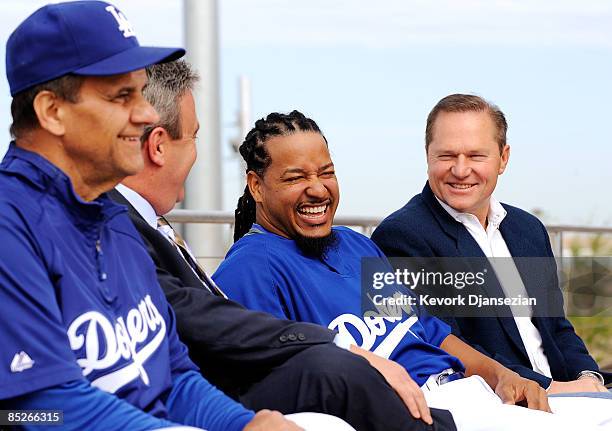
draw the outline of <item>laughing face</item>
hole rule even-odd
[[[489,207],[489,200],[496,186],[498,176],[504,172],[509,158],[509,146],[505,145],[501,153],[496,138],[497,132],[496,127],[488,112],[441,112],[435,121],[432,138],[427,152],[428,174],[429,183],[434,194],[441,200],[459,212],[474,214],[485,226]]]
[[[248,185],[257,204],[256,221],[267,230],[287,238],[305,237],[312,238],[324,237],[330,234],[334,216],[339,200],[339,190],[333,164],[325,140],[321,134],[314,132],[297,132],[289,135],[271,137],[265,143],[271,162],[262,177],[251,171],[247,176]]]

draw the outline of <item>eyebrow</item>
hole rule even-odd
[[[139,87],[138,83],[130,82],[131,83],[127,83],[119,88],[116,92],[121,92],[126,91],[130,93],[133,93],[137,91]],[[143,83],[141,90],[139,91],[144,92],[147,87],[148,87],[150,83],[149,79],[145,79],[147,80]]]
[[[136,92],[136,87],[132,86],[124,86],[126,87],[122,87],[116,92],[118,93],[125,92],[132,93]]]
[[[140,88],[140,83],[127,78],[125,75],[113,75],[100,77],[101,84],[97,86],[97,91],[104,95],[113,97],[126,92],[131,95],[138,92],[142,93],[146,89],[150,82],[148,78],[142,82],[142,88]]]
[[[306,173],[306,170],[305,170],[301,168],[289,168],[283,172],[282,176],[293,173]],[[327,164],[319,168],[318,167],[318,172],[320,172],[330,168],[334,166],[333,162],[331,162]]]
[[[488,153],[490,149],[484,148],[479,148],[477,149],[471,150],[464,153],[460,151],[446,150],[441,150],[433,151],[431,152],[435,155],[453,155],[464,154],[471,155]]]
[[[136,91],[136,87],[132,86],[123,86],[116,89],[112,89],[107,90],[106,94],[111,97],[115,97],[123,93],[127,93],[131,95],[135,93]]]

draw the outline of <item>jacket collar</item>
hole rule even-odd
[[[458,244],[458,248],[466,252],[470,252],[469,256],[485,256],[482,252],[467,230],[446,211],[442,207],[436,198],[427,181],[421,194],[423,200],[444,232],[456,240]],[[524,256],[537,255],[537,251],[531,250],[527,241],[520,241],[523,235],[524,230],[521,226],[521,220],[515,217],[504,216],[499,226],[499,229],[505,241],[512,256]],[[501,202],[502,208],[507,212],[511,208]]]
[[[112,218],[117,214],[124,211],[123,207],[113,202],[104,194],[93,201],[87,202],[75,193],[71,180],[62,170],[37,153],[20,148],[12,141],[0,167],[0,171],[8,175],[18,177],[42,192],[49,193],[61,201],[69,214],[73,216],[76,223],[83,224],[95,223]]]
[[[118,184],[112,192],[120,194],[130,206],[132,208],[154,229],[157,229],[157,224],[158,216],[155,211],[155,210],[151,204],[137,192],[122,184]],[[110,198],[114,198],[113,194]]]
[[[484,257],[484,254],[476,242],[462,224],[454,219],[440,204],[437,200],[430,187],[427,181],[420,196],[430,210],[441,229],[449,236],[454,239],[457,245],[457,249],[461,251],[461,255],[468,257]]]
[[[445,211],[437,200],[430,186],[428,181],[427,181],[421,193],[423,200],[430,210],[438,223],[445,233],[456,239],[458,236],[461,225],[446,211]]]

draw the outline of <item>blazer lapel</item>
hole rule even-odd
[[[563,305],[562,298],[549,298],[547,294],[548,290],[536,284],[555,282],[551,279],[545,279],[533,278],[542,276],[541,272],[556,271],[556,266],[549,262],[539,261],[532,262],[524,260],[529,258],[542,259],[554,259],[550,257],[543,256],[541,252],[530,242],[525,239],[520,226],[519,221],[507,216],[500,225],[500,231],[514,260],[526,290],[530,297],[537,299],[537,308],[555,310],[551,312],[563,312]],[[542,339],[543,348],[547,355],[552,374],[561,376],[568,374],[562,360],[553,360],[559,355],[558,349],[550,331],[551,320],[534,311],[532,321],[538,330]],[[534,269],[534,264],[540,267]],[[516,259],[518,257],[524,259]]]
[[[209,287],[198,275],[172,243],[161,233],[156,229],[150,226],[147,222],[121,193],[114,189],[106,193],[110,198],[123,205],[127,206],[130,219],[138,232],[149,245],[147,245],[148,252],[156,254],[154,260],[158,259],[171,269],[165,268],[175,276],[180,276],[182,282],[187,286],[200,287],[213,294],[217,294],[216,290]],[[225,297],[221,292],[217,295]],[[209,278],[210,282],[215,283]]]
[[[456,245],[456,250],[450,251],[446,257],[477,257],[485,259],[486,257],[479,245],[464,226],[453,218],[440,205],[427,182],[423,190],[422,195],[424,201],[431,211],[439,225],[445,233],[452,237]],[[506,317],[512,315],[509,306],[502,306],[495,308],[502,327],[512,341],[523,353],[528,358],[526,350],[513,317]],[[494,282],[488,283],[484,286],[486,293],[492,297],[504,297],[505,295],[498,280],[496,278]],[[486,262],[486,267],[488,272],[492,272],[493,268]]]

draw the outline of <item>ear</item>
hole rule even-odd
[[[52,134],[58,136],[63,136],[65,133],[65,128],[64,124],[65,118],[64,113],[64,106],[68,103],[72,103],[58,97],[55,93],[45,90],[38,93],[33,100],[33,108],[37,117],[40,127]]]
[[[170,139],[168,132],[162,127],[158,126],[153,129],[144,143],[144,147],[145,153],[153,164],[161,167],[165,165],[168,147]]]
[[[247,174],[247,184],[250,192],[255,202],[259,203],[263,202],[262,185],[262,180],[256,172],[250,170]]]
[[[498,173],[499,175],[503,174],[507,166],[509,160],[510,152],[510,145],[506,144],[503,149],[501,155],[501,162],[500,167]]]

